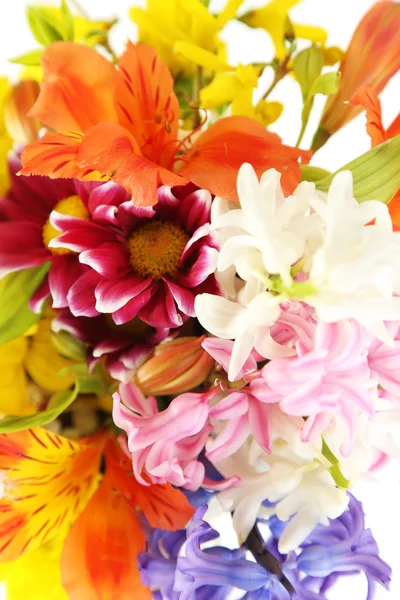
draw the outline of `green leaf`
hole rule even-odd
[[[74,35],[75,31],[73,17],[66,0],[61,0],[61,13],[63,22],[64,30],[64,40],[69,41],[74,41]]]
[[[53,21],[51,22],[43,10],[39,7],[27,7],[27,17],[30,28],[36,40],[42,45],[46,46],[56,41],[63,40],[63,35]]]
[[[32,415],[22,416],[8,416],[0,421],[0,433],[7,433],[19,431],[45,425],[49,423],[59,416],[77,397],[79,390],[79,386],[76,382],[75,388],[71,390],[61,391],[53,395],[49,403],[49,407],[45,410]]]
[[[95,374],[90,374],[87,366],[84,362],[80,364],[75,364],[62,369],[58,374],[60,376],[64,376],[73,373],[75,376],[77,385],[79,386],[80,393],[85,394],[92,394],[101,395],[107,393],[107,388],[103,382],[98,369],[95,369]]]
[[[44,278],[50,266],[49,261],[38,267],[27,269],[9,274],[0,280],[0,344],[5,343],[21,335],[38,319],[38,315],[34,315],[28,306],[28,302],[31,297]]]
[[[41,62],[41,57],[43,53],[43,49],[40,49],[23,54],[14,58],[8,59],[9,62],[17,64],[20,64],[24,66],[40,66]]]
[[[312,85],[308,95],[308,99],[315,96],[316,94],[331,95],[336,93],[338,89],[340,81],[341,76],[341,72],[330,72],[318,76],[314,81]]]
[[[304,102],[306,100],[314,82],[321,73],[324,63],[324,59],[322,50],[316,46],[312,46],[300,52],[294,59],[293,64],[293,72],[301,88]]]
[[[338,170],[327,177],[317,181],[316,185],[317,189],[324,192],[328,191],[334,176],[339,172],[345,170],[350,170],[353,175],[353,190],[354,196],[358,202],[370,200],[377,200],[387,204],[394,196],[400,188],[400,134],[391,139],[373,148],[356,159],[345,165]]]
[[[331,174],[328,170],[318,167],[304,164],[300,164],[301,176],[301,181],[315,182],[319,180],[329,176]]]
[[[81,362],[85,361],[86,355],[83,343],[77,339],[69,333],[65,331],[59,331],[59,332],[51,334],[51,339],[52,343],[58,352],[63,356],[67,358],[75,360]]]

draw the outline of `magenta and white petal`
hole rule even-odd
[[[123,306],[117,310],[113,312],[112,317],[114,321],[117,325],[121,325],[130,321],[135,318],[144,307],[145,307],[157,290],[157,284],[153,284],[149,285],[146,289],[136,296],[130,300]]]
[[[53,300],[53,308],[63,308],[68,306],[68,294],[73,285],[83,273],[83,268],[79,263],[76,255],[72,254],[54,255],[49,274],[49,284],[50,290]]]
[[[88,265],[98,273],[107,279],[119,279],[127,275],[130,269],[127,254],[127,252],[121,244],[113,242],[106,242],[96,248],[79,253],[79,261],[83,264]]]
[[[87,205],[90,212],[93,215],[100,206],[111,206],[118,207],[124,202],[129,201],[129,193],[121,186],[110,181],[98,186],[96,186],[89,195]]]
[[[210,222],[211,209],[212,199],[211,195],[207,190],[201,189],[194,192],[185,197],[181,202],[178,209],[177,217],[180,222],[186,231],[192,233],[199,227]]]
[[[194,302],[195,296],[191,290],[182,287],[169,280],[164,280],[170,291],[174,299],[179,310],[185,315],[193,317],[195,316],[194,307]]]
[[[95,290],[101,278],[95,271],[90,270],[83,274],[73,285],[67,295],[68,305],[73,315],[91,317],[97,316],[99,312],[96,308]]]
[[[125,306],[128,301],[140,294],[151,285],[151,278],[144,279],[141,277],[133,274],[129,274],[122,278],[110,281],[100,278],[100,282],[97,286],[95,291],[96,303],[96,308],[99,312],[106,313],[112,313]]]
[[[96,247],[105,242],[114,241],[116,236],[114,232],[108,228],[103,227],[92,222],[59,213],[53,211],[50,216],[50,221],[53,226],[62,233],[57,237],[51,240],[49,244],[50,248],[66,248],[76,252],[81,252]]]
[[[30,299],[28,304],[30,309],[36,314],[40,314],[43,308],[46,301],[50,296],[50,292],[48,276],[46,275],[43,281],[38,287]]]
[[[201,245],[194,264],[192,265],[182,273],[178,273],[177,278],[177,282],[190,288],[197,286],[205,281],[208,277],[214,273],[217,267],[218,257],[218,252],[216,249],[206,245]]]
[[[139,316],[144,322],[154,327],[164,327],[171,328],[180,327],[184,321],[182,315],[178,312],[175,300],[168,286],[163,282],[158,285],[157,291],[155,293],[140,311]]]

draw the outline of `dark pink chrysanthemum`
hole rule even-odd
[[[99,360],[104,359],[108,371],[113,378],[125,382],[129,382],[134,372],[152,353],[154,346],[158,344],[168,336],[170,330],[166,328],[153,328],[135,319],[129,324],[116,326],[108,315],[99,315],[93,318],[85,317],[76,317],[66,308],[59,311],[52,323],[53,332],[67,331],[87,345],[87,355],[89,368],[93,368]]]
[[[196,294],[206,292],[219,293],[213,274],[215,270],[218,253],[213,239],[209,232],[211,197],[207,191],[185,187],[172,189],[163,185],[158,191],[159,201],[154,207],[144,208],[135,207],[122,189],[119,195],[115,193],[116,184],[109,182],[91,192],[87,206],[90,217],[86,220],[54,211],[50,217],[51,224],[62,233],[50,242],[50,248],[68,249],[78,254],[80,263],[89,267],[74,284],[67,295],[70,310],[76,316],[93,317],[102,313],[111,314],[116,325],[126,323],[137,317],[152,327],[173,328],[178,327],[189,317],[194,315],[194,299]]]
[[[9,162],[11,185],[8,195],[0,200],[0,277],[13,272],[51,262],[48,275],[36,291],[30,302],[32,310],[39,310],[43,301],[51,294],[54,308],[67,307],[67,294],[71,286],[87,268],[78,261],[77,255],[68,251],[49,248],[49,242],[59,234],[48,221],[53,208],[86,218],[88,214],[85,204],[92,190],[102,184],[96,183],[82,183],[69,179],[52,180],[46,177],[25,177],[16,175],[22,166],[17,155],[11,155]]]

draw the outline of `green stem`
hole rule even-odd
[[[203,70],[201,66],[197,66],[195,74],[193,78],[192,97],[192,101],[194,110],[192,120],[192,124],[194,130],[199,126],[201,121],[199,109],[200,93],[202,85],[202,80]]]

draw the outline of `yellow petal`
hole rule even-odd
[[[275,122],[279,118],[282,113],[283,109],[283,105],[279,102],[268,102],[264,100],[260,100],[255,108],[255,116],[263,125],[267,126]]]
[[[232,19],[234,19],[239,8],[243,4],[244,0],[228,0],[223,10],[219,14],[217,18],[220,28],[222,28],[226,23]]]
[[[338,62],[342,60],[344,53],[339,47],[333,46],[331,47],[327,47],[323,48],[324,64],[327,66],[332,66],[336,64]]]
[[[21,336],[5,344],[0,345],[0,414],[5,415],[20,415],[31,414],[36,411],[35,407],[29,402],[28,397],[27,380],[23,364],[28,344],[26,338]]]
[[[74,522],[87,503],[97,485],[99,465],[103,440],[99,438],[80,442],[67,439],[41,428],[37,428],[19,432],[0,435],[0,468],[4,490],[0,502],[0,561],[14,560],[26,551],[32,551],[61,532],[65,526]]]
[[[0,563],[0,582],[6,583],[7,593],[7,600],[20,600],[24,599],[35,600],[68,600],[67,594],[61,583],[60,557],[67,529],[66,531],[41,546],[32,552],[28,552],[13,561]]]
[[[210,84],[202,89],[200,93],[200,102],[202,107],[207,109],[212,108],[216,108],[223,105],[223,104],[230,103],[234,100],[235,96],[240,93],[243,87],[234,74],[219,74],[212,80]]]
[[[232,115],[239,116],[246,116],[254,119],[255,109],[252,102],[253,89],[248,87],[242,86],[240,91],[235,95],[233,100],[231,109]]]
[[[190,61],[211,71],[218,73],[223,73],[229,71],[234,71],[235,69],[218,58],[215,54],[196,45],[190,42],[180,41],[175,44],[174,48],[177,53],[180,54]]]
[[[7,191],[9,186],[9,179],[7,159],[7,155],[12,146],[12,141],[5,128],[4,117],[5,102],[10,90],[10,85],[6,77],[0,77],[0,196],[4,196]]]
[[[36,384],[49,392],[53,392],[68,389],[74,382],[74,377],[72,374],[63,376],[58,375],[61,370],[73,364],[71,360],[65,358],[58,354],[51,341],[51,318],[45,318],[38,322],[38,329],[36,334],[31,338],[28,350],[24,361],[24,365],[29,374]]]
[[[321,45],[325,45],[327,38],[327,32],[323,28],[294,23],[293,25],[296,38],[305,39],[309,40],[315,43],[320,43]]]

